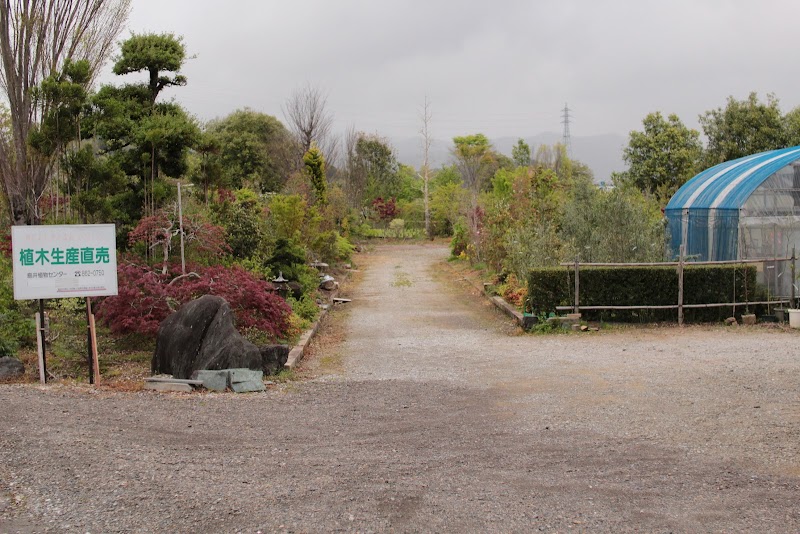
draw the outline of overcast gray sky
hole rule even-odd
[[[357,129],[393,137],[418,135],[420,108],[426,93],[431,103],[433,135],[438,138],[481,132],[493,137],[534,135],[543,131],[561,131],[561,110],[567,102],[573,113],[572,136],[614,133],[623,135],[641,127],[641,119],[649,112],[677,113],[687,125],[698,128],[697,115],[724,104],[729,94],[741,100],[751,91],[777,94],[784,112],[800,105],[800,2],[787,0],[737,1],[706,0],[648,1],[534,0],[450,1],[428,0],[227,0],[134,0],[129,32],[171,32],[183,36],[191,56],[183,71],[190,83],[168,92],[201,120],[220,117],[245,106],[282,118],[281,106],[295,89],[310,82],[326,92],[337,131],[353,124]]]

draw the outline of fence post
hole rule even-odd
[[[579,310],[579,257],[580,256],[576,255],[575,262],[575,300],[574,313],[580,313]]]
[[[683,326],[684,316],[683,308],[684,298],[684,271],[685,249],[685,245],[681,244],[680,249],[678,271],[678,322],[679,326]]]
[[[790,308],[796,308],[796,298],[795,283],[796,261],[796,248],[794,245],[791,258],[792,262],[791,267],[791,278],[790,282],[791,290],[791,299]]]

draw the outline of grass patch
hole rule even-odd
[[[273,375],[268,375],[264,378],[275,383],[286,383],[294,381],[298,379],[298,378],[294,370],[289,368],[283,368],[277,373]]]
[[[396,272],[395,275],[394,280],[392,285],[396,287],[411,287],[413,284],[408,274],[404,272]]]

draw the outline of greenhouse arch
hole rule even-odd
[[[795,249],[800,250],[800,146],[759,153],[723,163],[701,172],[681,187],[672,198],[665,209],[671,254],[675,256],[683,244],[689,261],[716,261],[789,257]],[[759,272],[761,281],[767,284],[775,294],[786,295],[792,290],[788,262],[775,262],[766,266],[767,272]]]

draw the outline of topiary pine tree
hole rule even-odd
[[[305,166],[305,170],[309,177],[314,188],[316,196],[316,204],[323,205],[327,203],[327,188],[324,156],[314,142],[304,156],[303,161]]]

